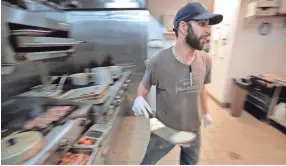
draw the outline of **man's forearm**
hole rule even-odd
[[[203,114],[205,114],[209,113],[207,103],[207,92],[205,87],[203,87],[202,90],[201,96],[202,108]]]
[[[141,96],[145,97],[148,93],[149,91],[143,86],[142,81],[139,85],[137,92],[137,96]]]

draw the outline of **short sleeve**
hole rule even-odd
[[[148,90],[150,89],[152,85],[155,85],[155,67],[154,60],[152,59],[147,61],[146,62],[146,68],[144,76],[142,82],[143,86]]]
[[[206,66],[206,72],[204,82],[204,84],[207,84],[211,82],[211,72],[212,62],[210,57],[207,57],[207,59],[206,63],[207,61]]]

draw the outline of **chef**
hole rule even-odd
[[[204,6],[197,2],[193,2],[187,4],[178,11],[174,20],[174,29],[176,36],[176,40],[175,45],[161,52],[153,57],[148,61],[145,73],[143,79],[140,84],[137,91],[137,96],[134,102],[132,109],[135,115],[143,115],[149,119],[148,112],[151,112],[151,108],[144,98],[148,93],[152,85],[156,85],[156,118],[169,127],[181,131],[187,131],[196,133],[198,137],[189,145],[181,146],[180,161],[180,165],[193,165],[198,162],[200,147],[200,130],[201,120],[202,118],[205,128],[213,122],[206,104],[207,97],[205,85],[211,82],[211,59],[206,52],[201,51],[207,42],[210,35],[210,25],[218,24],[223,20],[223,15],[213,14],[209,13]],[[145,155],[141,165],[151,165],[155,164],[171,150],[176,145],[154,134],[151,134]]]

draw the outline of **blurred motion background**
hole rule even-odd
[[[122,66],[134,65],[131,82],[126,97],[128,101],[124,106],[127,117],[123,121],[120,139],[129,141],[130,151],[122,152],[112,151],[114,164],[138,164],[141,157],[131,155],[134,151],[142,150],[147,143],[142,143],[142,147],[131,141],[138,137],[146,142],[149,135],[148,124],[140,117],[132,117],[131,109],[138,85],[142,79],[148,59],[165,49],[173,45],[176,38],[172,29],[174,17],[179,8],[190,2],[201,2],[210,12],[223,14],[224,18],[222,23],[211,27],[211,36],[208,44],[204,49],[212,59],[212,81],[207,87],[209,98],[211,102],[210,106],[219,122],[215,123],[216,129],[210,129],[212,134],[208,134],[205,147],[214,137],[228,140],[232,138],[223,136],[233,134],[246,128],[245,135],[253,138],[242,144],[249,147],[255,143],[254,138],[260,139],[268,134],[266,142],[260,141],[270,147],[253,150],[253,154],[261,151],[278,152],[269,160],[269,164],[286,164],[285,128],[286,124],[286,28],[286,0],[143,0],[2,0],[1,4],[1,97],[1,103],[7,102],[13,97],[28,91],[34,86],[47,84],[49,76],[60,76],[86,72],[87,69],[117,65]],[[202,164],[224,164],[236,164],[235,160],[211,155],[217,151],[211,146],[212,152],[206,152],[207,146],[203,151],[206,155],[201,158]],[[148,97],[152,110],[156,112],[156,88],[152,87]],[[177,150],[174,151],[169,159],[162,162],[164,164],[177,164]],[[253,160],[251,156],[238,164],[261,164],[258,160]],[[236,152],[242,157],[246,150],[238,148]],[[134,126],[126,133],[124,126]],[[223,149],[226,155],[235,150]],[[114,149],[123,149],[122,145],[114,146]],[[228,146],[224,142],[218,141],[221,146]],[[267,142],[269,139],[276,140],[277,143]],[[142,130],[137,135],[130,132]],[[237,116],[241,121],[237,120],[229,119]],[[137,128],[141,123],[147,127]],[[259,137],[250,134],[255,132]],[[255,129],[250,125],[259,126]],[[226,118],[225,114],[230,114]],[[262,128],[260,122],[264,124]],[[225,128],[229,124],[229,128]]]

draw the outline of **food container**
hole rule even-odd
[[[90,149],[98,148],[100,144],[101,140],[98,138],[91,137],[87,136],[81,136],[76,142],[74,145],[75,148],[92,148]]]
[[[96,86],[92,86],[83,88],[73,89],[67,92],[60,96],[58,97],[61,99],[73,100],[74,101],[85,102],[91,104],[100,104],[104,103],[107,99],[109,95],[108,94],[108,89],[107,91],[108,86],[104,85],[98,85]]]
[[[67,151],[59,162],[58,164],[65,165],[92,165],[94,163],[95,157],[98,151],[98,149],[94,149],[80,148],[70,148],[68,152]],[[65,158],[65,155],[69,155],[69,154],[73,155],[74,154],[81,154],[88,155],[88,158],[85,163],[82,158],[70,156],[70,158]],[[73,160],[75,161],[70,161],[70,163],[62,163],[65,159],[69,160]]]
[[[117,77],[122,73],[123,69],[123,67],[121,66],[110,66],[111,74],[112,72],[113,77]]]
[[[74,147],[77,148],[99,148],[101,143],[104,139],[106,135],[107,135],[111,128],[111,126],[109,125],[100,124],[96,124],[91,127],[90,127],[88,131],[86,131],[82,137],[75,143]],[[90,140],[95,142],[91,145],[83,144],[81,143],[81,139],[85,139]]]
[[[78,74],[73,74],[69,76],[71,78],[72,84],[77,85],[85,85],[89,84],[90,80],[89,78],[89,74],[85,73],[76,73]]]
[[[109,67],[97,67],[99,68],[95,68],[91,69],[92,75],[91,73],[92,77],[92,78],[95,83],[99,85],[109,85],[113,83],[113,79],[111,71]]]

